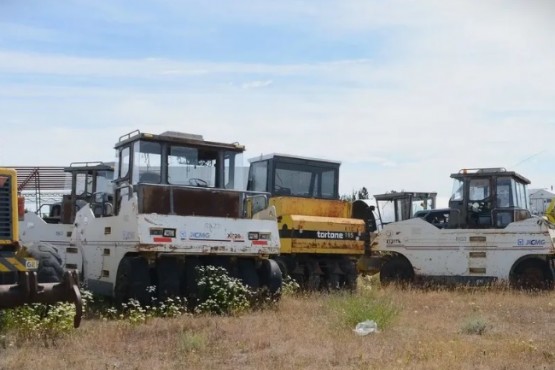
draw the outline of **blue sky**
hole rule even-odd
[[[72,161],[113,160],[113,144],[121,134],[137,129],[156,133],[173,130],[204,134],[205,139],[244,143],[247,148],[246,158],[273,151],[342,161],[341,193],[366,185],[373,194],[395,189],[436,191],[446,196],[450,190],[449,174],[463,167],[512,166],[533,181],[534,188],[554,185],[552,139],[555,135],[555,45],[553,19],[555,8],[549,1],[444,1],[436,0],[408,1],[349,0],[293,1],[134,1],[5,1],[0,2],[0,109],[2,128],[8,128],[8,143],[0,147],[0,161],[5,165],[65,165]]]

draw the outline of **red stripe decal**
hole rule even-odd
[[[264,240],[253,240],[252,243],[254,245],[267,245],[268,243],[268,241]]]
[[[168,243],[172,241],[172,238],[168,237],[153,237],[153,241],[156,242],[164,242]]]

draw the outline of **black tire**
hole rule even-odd
[[[259,276],[260,284],[262,288],[266,288],[271,296],[277,298],[281,295],[281,289],[283,281],[283,277],[282,272],[277,262],[270,259],[266,259],[261,261],[261,265],[259,269]]]
[[[255,260],[248,258],[239,258],[237,261],[239,277],[242,282],[254,291],[260,287],[260,281],[255,265]]]
[[[382,285],[388,285],[392,283],[395,283],[403,285],[410,283],[414,278],[414,271],[412,267],[409,262],[402,258],[398,257],[393,257],[385,262],[382,266],[380,270],[380,281]]]
[[[184,267],[182,275],[181,284],[181,294],[186,297],[189,308],[193,308],[197,304],[199,292],[198,285],[198,278],[197,267],[202,265],[200,258],[191,256],[186,258],[185,259]]]
[[[340,262],[340,267],[343,273],[342,287],[346,289],[351,291],[355,291],[357,287],[358,272],[357,267],[355,261],[349,258],[342,258]]]
[[[274,259],[278,266],[281,272],[282,276],[282,278],[287,278],[285,277],[289,276],[289,271],[285,259],[281,257],[277,257]]]
[[[313,259],[308,259],[306,262],[306,289],[309,291],[316,291],[320,290],[321,286],[321,270],[318,261]]]
[[[120,305],[132,299],[136,299],[142,304],[148,304],[151,296],[147,289],[151,284],[149,272],[148,261],[141,257],[124,257],[120,262],[118,269],[114,294],[116,303]]]
[[[179,296],[181,291],[180,282],[181,271],[179,262],[177,258],[164,256],[159,258],[156,265],[157,279],[157,288],[158,298],[163,301],[170,297],[175,297]]]
[[[62,268],[63,262],[56,248],[50,244],[40,243],[37,247],[29,251],[32,257],[38,261],[37,278],[38,283],[57,283],[63,281],[64,269]]]
[[[553,276],[548,266],[545,262],[537,260],[529,260],[521,263],[516,269],[513,277],[511,280],[511,284],[515,289],[532,290],[548,290],[553,289],[554,285]]]

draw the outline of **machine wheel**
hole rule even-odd
[[[144,304],[149,303],[150,295],[147,291],[147,287],[151,284],[150,280],[148,263],[147,260],[141,257],[124,257],[120,262],[116,278],[115,292],[114,293],[116,303],[120,305],[127,302],[130,299],[137,299],[139,302]]]
[[[196,268],[202,265],[198,257],[190,257],[185,258],[184,268],[181,280],[181,295],[186,297],[189,308],[193,308],[196,304],[198,299],[198,278]]]
[[[356,290],[357,284],[358,272],[356,262],[348,258],[343,258],[340,262],[340,267],[343,272],[343,282],[342,286],[347,289],[352,291]]]
[[[278,266],[281,272],[283,278],[287,277],[289,274],[286,262],[283,258],[279,257],[278,257],[274,259]]]
[[[254,260],[247,258],[241,258],[237,260],[238,267],[239,277],[242,282],[253,290],[259,289],[260,285],[260,281],[255,265]]]
[[[269,259],[265,259],[261,261],[261,265],[259,269],[259,277],[260,285],[267,288],[269,293],[272,297],[279,298],[281,291],[282,284],[283,278],[282,272],[277,262],[273,260]]]
[[[335,290],[339,290],[342,286],[343,274],[339,261],[335,258],[329,258],[324,261],[325,270],[323,275],[324,279],[324,288],[331,291]]]
[[[529,260],[522,263],[516,268],[514,276],[511,282],[513,286],[518,289],[533,290],[545,290],[552,289],[554,285],[553,277],[545,263],[537,260]]]
[[[156,265],[157,279],[157,288],[158,298],[163,301],[170,297],[175,297],[180,295],[180,276],[181,274],[179,261],[173,257],[162,256],[158,260]]]
[[[414,272],[409,262],[399,257],[395,257],[386,261],[382,266],[380,270],[380,281],[382,285],[388,285],[392,283],[396,283],[405,284],[409,283],[413,280],[414,276]]]
[[[57,283],[63,280],[64,271],[62,267],[63,262],[55,247],[48,244],[42,243],[28,252],[38,261],[37,279],[38,283]]]
[[[319,266],[319,261],[311,259],[307,261],[306,268],[307,272],[306,289],[310,291],[316,291],[320,289],[321,280],[321,276],[322,272]]]

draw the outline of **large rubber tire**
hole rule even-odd
[[[388,285],[392,283],[396,283],[401,285],[405,285],[413,281],[414,277],[414,271],[412,267],[409,262],[402,258],[398,257],[393,257],[385,262],[382,266],[380,270],[380,281],[382,285]]]
[[[149,304],[151,296],[149,292],[147,292],[147,287],[151,285],[148,263],[147,260],[141,257],[124,257],[120,262],[116,278],[115,292],[114,293],[116,303],[120,305],[132,299],[136,299],[142,304]]]
[[[340,262],[340,267],[343,272],[342,288],[352,291],[355,291],[357,287],[358,272],[356,262],[348,257],[343,257]]]
[[[287,266],[287,261],[282,257],[278,257],[274,258],[275,261],[279,267],[280,270],[283,278],[287,277],[289,274],[289,270]]]
[[[279,298],[283,281],[283,277],[282,272],[277,262],[273,260],[269,259],[261,260],[261,265],[259,269],[259,276],[260,284],[262,288],[267,288],[268,292],[272,297]]]
[[[157,278],[157,288],[158,298],[163,301],[170,297],[175,297],[179,296],[181,292],[180,281],[181,271],[179,261],[173,257],[163,256],[158,259],[156,266]]]
[[[64,271],[62,267],[63,261],[55,247],[46,243],[39,243],[36,247],[30,248],[28,250],[32,257],[38,261],[37,278],[38,283],[57,283],[63,280]]]
[[[254,291],[260,287],[260,281],[255,265],[255,260],[248,258],[239,258],[237,261],[239,277],[242,282]]]
[[[195,307],[198,301],[199,290],[198,287],[198,274],[196,270],[198,266],[202,266],[201,260],[197,257],[192,256],[190,257],[186,257],[183,271],[181,281],[181,295],[185,297],[187,300],[188,307],[191,309]]]
[[[317,291],[321,289],[321,270],[319,266],[319,261],[315,259],[308,259],[306,262],[306,289],[309,291]]]
[[[513,277],[511,280],[511,284],[514,288],[526,290],[551,290],[554,286],[553,275],[545,262],[536,260],[529,260],[521,263],[516,269]]]

